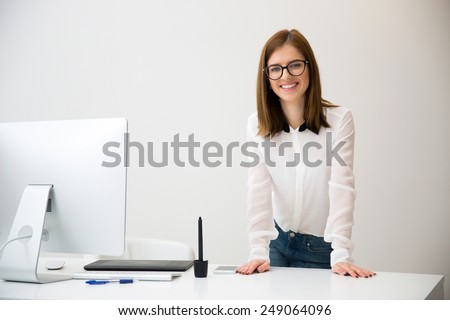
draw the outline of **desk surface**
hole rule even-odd
[[[330,270],[274,267],[268,272],[248,276],[237,274],[213,274],[215,266],[210,264],[208,278],[194,278],[193,267],[180,277],[168,282],[138,281],[132,284],[124,284],[112,283],[106,285],[94,286],[86,285],[83,280],[70,280],[45,284],[39,284],[12,282],[0,280],[0,299],[113,299],[126,300],[130,299],[159,300],[176,300],[205,299],[230,300],[247,299],[274,300],[316,299],[320,300],[337,299],[425,299],[430,298],[443,299],[443,289],[444,277],[440,275],[377,272],[377,276],[368,279],[362,278],[357,279],[333,274]],[[87,260],[76,261],[72,260],[66,262],[66,266],[59,273],[72,273],[81,269]]]

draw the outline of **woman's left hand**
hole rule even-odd
[[[375,275],[377,274],[371,271],[357,266],[351,263],[343,262],[339,262],[335,264],[334,264],[332,268],[332,271],[340,275],[347,276],[356,277],[354,278],[362,277],[367,278]]]

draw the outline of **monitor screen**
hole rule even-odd
[[[127,120],[122,118],[105,119],[73,120],[36,122],[0,123],[0,246],[7,241],[22,196],[27,186],[37,184],[52,185],[48,211],[45,215],[44,236],[41,245],[41,251],[119,256],[123,253],[125,240],[126,186],[126,165],[120,165],[113,167],[102,165],[109,158],[104,155],[104,146],[109,142],[117,142],[121,145],[114,150],[116,156],[125,159],[126,150],[122,143],[127,130]]]

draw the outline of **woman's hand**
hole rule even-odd
[[[369,270],[362,268],[359,267],[353,264],[344,262],[339,262],[335,264],[334,264],[332,268],[332,271],[340,275],[346,276],[357,277],[355,278],[362,277],[367,278],[375,275],[377,274]]]
[[[270,266],[268,261],[264,259],[254,259],[241,266],[237,268],[236,272],[242,274],[248,275],[254,273],[255,271],[261,273],[270,269]]]

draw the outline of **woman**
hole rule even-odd
[[[252,150],[259,158],[258,164],[249,169],[248,186],[249,241],[251,249],[249,262],[239,267],[236,271],[243,274],[267,271],[272,266],[327,268],[338,274],[356,277],[371,277],[375,273],[353,264],[351,235],[355,195],[353,170],[354,126],[351,112],[345,108],[336,106],[322,98],[318,67],[312,50],[306,38],[296,30],[282,30],[273,35],[264,46],[259,63],[257,90],[257,112],[249,117],[248,128],[249,140],[259,145]]]

